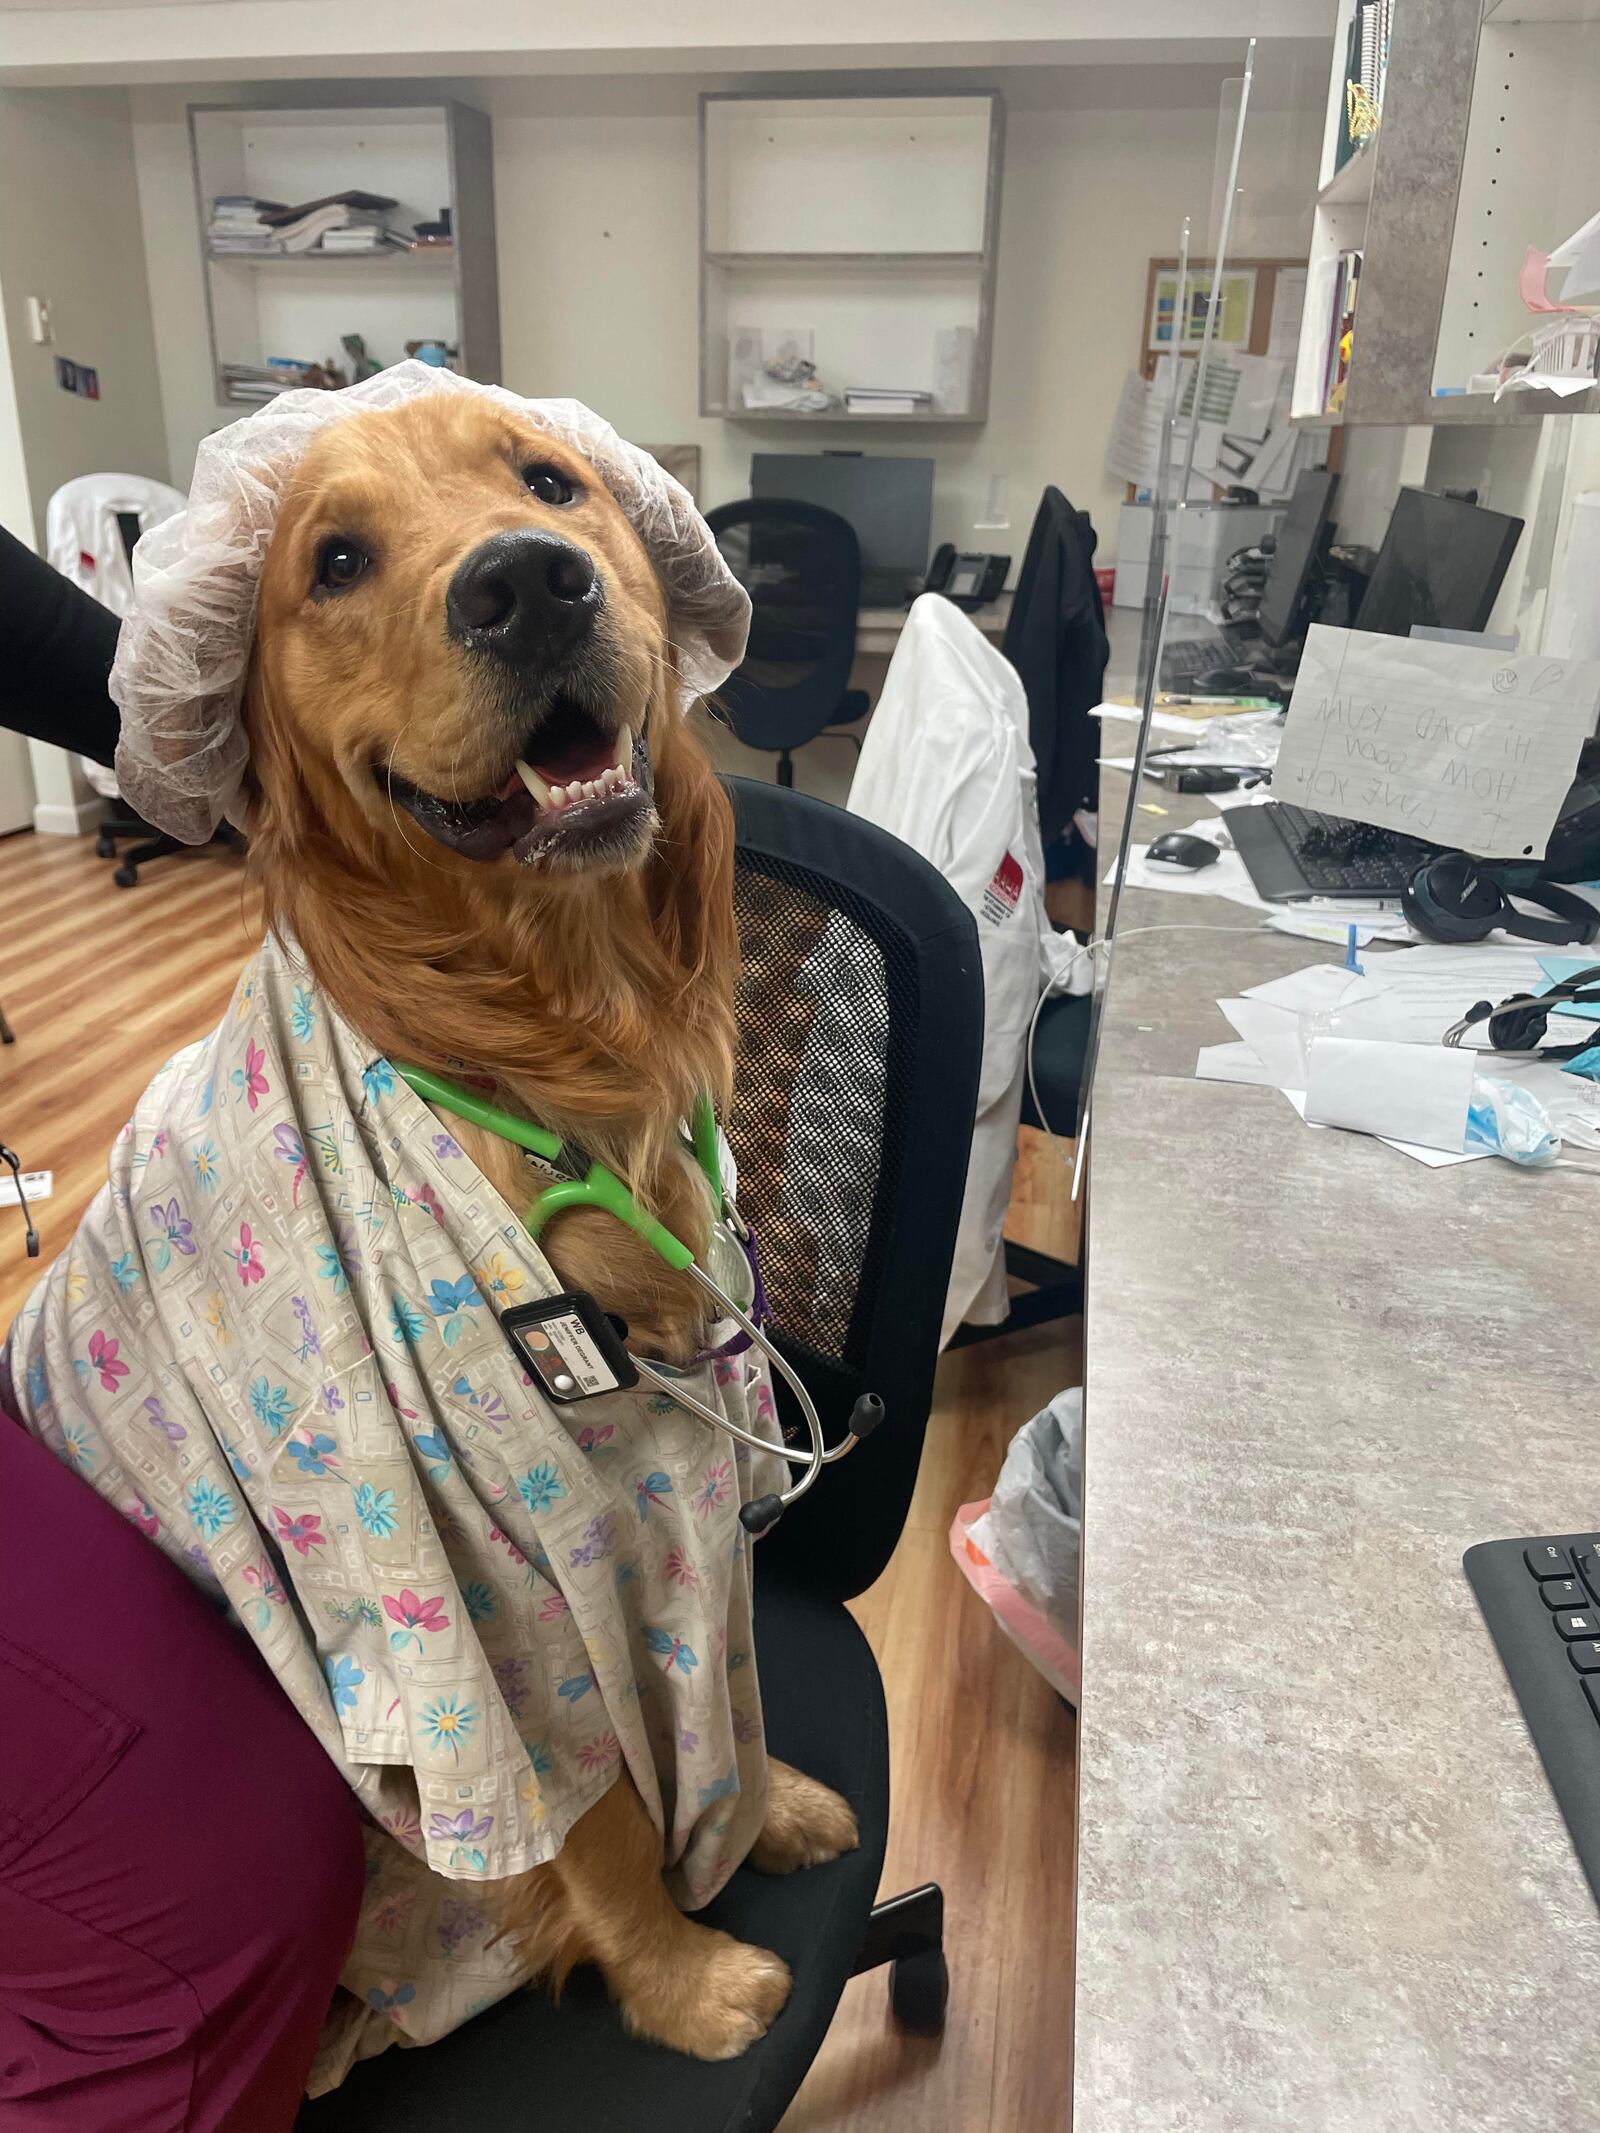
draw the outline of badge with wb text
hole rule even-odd
[[[638,1384],[638,1374],[613,1321],[589,1294],[575,1290],[514,1307],[501,1315],[500,1324],[525,1368],[551,1400],[565,1405]]]

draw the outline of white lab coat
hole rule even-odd
[[[107,473],[82,476],[64,484],[53,493],[46,511],[47,558],[52,566],[119,616],[127,615],[133,605],[133,582],[117,513],[137,513],[140,535],[186,507],[187,497],[169,485],[140,476]],[[80,764],[94,789],[107,799],[118,794],[114,776],[109,767],[80,756]]]
[[[1040,995],[1056,976],[1056,990],[1086,992],[1091,982],[1089,959],[1051,931],[1044,908],[1045,876],[1025,691],[1014,669],[958,607],[936,594],[923,594],[910,609],[865,739],[848,806],[922,852],[960,894],[977,919],[985,982],[984,1050],[971,1157],[941,1337],[946,1341],[960,1323],[996,1324],[1009,1314],[1002,1231],[1011,1189],[1030,1027]]]

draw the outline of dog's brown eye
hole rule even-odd
[[[353,538],[335,535],[325,542],[319,554],[317,584],[320,589],[331,591],[343,590],[355,584],[369,570],[371,558]]]
[[[536,500],[546,505],[556,507],[565,506],[573,501],[575,493],[573,485],[555,469],[545,465],[532,465],[523,470],[524,483]]]

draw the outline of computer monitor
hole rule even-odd
[[[1328,531],[1339,475],[1323,470],[1303,470],[1297,477],[1295,489],[1277,535],[1256,620],[1262,637],[1271,649],[1296,641],[1304,635],[1304,607],[1312,576],[1320,559]]]
[[[1406,487],[1399,493],[1379,555],[1357,615],[1355,627],[1368,632],[1406,636],[1414,623],[1480,633],[1485,628],[1524,524],[1523,520],[1460,500]]]
[[[901,605],[908,589],[925,575],[929,561],[934,467],[933,459],[828,452],[819,454],[754,454],[751,465],[752,497],[796,499],[829,508],[850,523],[858,536],[863,570],[863,599],[869,604]]]

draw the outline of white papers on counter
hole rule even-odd
[[[1269,1070],[1246,1042],[1228,1043],[1202,1047],[1196,1059],[1195,1078],[1269,1087],[1277,1087]]]
[[[1193,718],[1182,717],[1176,713],[1157,708],[1152,711],[1152,731],[1186,735],[1198,740],[1204,729],[1204,725]],[[1142,707],[1106,702],[1095,707],[1089,715],[1102,719],[1138,724],[1143,716]],[[1126,767],[1131,768],[1133,758],[1129,758]]]
[[[1472,1052],[1438,1046],[1375,1042],[1329,1036],[1315,1039],[1307,1050],[1306,1123],[1364,1132],[1389,1141],[1463,1154],[1475,1064]]]
[[[1362,972],[1326,963],[1273,979],[1217,1004],[1240,1041],[1203,1048],[1195,1064],[1196,1078],[1276,1087],[1307,1122],[1365,1131],[1431,1168],[1481,1158],[1489,1151],[1462,1145],[1473,1076],[1517,1084],[1538,1098],[1557,1133],[1581,1147],[1600,1146],[1600,1085],[1562,1072],[1559,1063],[1440,1044],[1443,1033],[1478,999],[1500,1000],[1517,991],[1538,991],[1550,979],[1537,952],[1521,947],[1426,947],[1365,957]]]
[[[1282,731],[1282,720],[1275,710],[1232,712],[1201,722],[1156,710],[1162,732],[1181,731],[1191,736],[1190,745],[1163,750],[1158,758],[1147,758],[1147,768],[1206,765],[1270,770],[1276,762]],[[1135,757],[1101,756],[1101,767],[1132,771]],[[1140,712],[1119,706],[1103,706],[1093,715],[1137,719]]]
[[[1312,625],[1297,675],[1273,780],[1276,798],[1486,856],[1543,855],[1600,704],[1600,662],[1521,655]]]
[[[1232,850],[1222,850],[1217,861],[1198,870],[1180,869],[1149,860],[1149,845],[1135,845],[1130,849],[1127,886],[1132,889],[1161,889],[1179,896],[1218,897],[1265,916],[1272,908],[1259,897],[1240,857]],[[1198,823],[1187,826],[1185,834],[1204,835],[1208,824]],[[1113,885],[1116,875],[1115,860],[1106,877],[1106,886]]]

